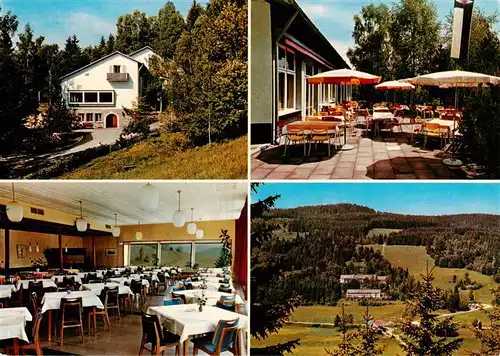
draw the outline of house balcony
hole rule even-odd
[[[107,73],[107,80],[110,82],[127,82],[129,79],[129,74],[127,73]]]

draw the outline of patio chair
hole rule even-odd
[[[310,156],[312,146],[313,142],[315,145],[315,149],[317,148],[317,144],[320,143],[327,142],[328,152],[328,156],[330,156],[330,149],[331,141],[330,143],[331,136],[328,132],[327,128],[323,126],[319,126],[312,124],[311,127],[311,135],[309,139],[309,151],[308,155]],[[225,283],[225,284],[229,283],[229,279],[222,279],[224,280],[219,280],[220,283]],[[334,140],[335,138],[335,134],[333,134],[334,136]]]
[[[63,346],[64,329],[69,328],[77,328],[81,337],[83,344],[84,342],[83,330],[82,309],[82,305],[83,305],[81,296],[76,298],[62,298],[60,306],[60,346]]]
[[[177,297],[178,298],[164,299],[163,301],[163,305],[166,306],[178,305],[183,304],[183,303],[182,299]]]
[[[304,146],[304,150],[303,154],[305,157],[306,153],[307,137],[304,132],[304,128],[297,128],[287,127],[287,131],[285,137],[285,147],[284,154],[286,155],[287,148],[290,143],[291,142],[295,144],[303,142]]]
[[[102,316],[103,321],[105,328],[107,325],[109,332],[111,329],[109,318],[108,309],[108,298],[107,289],[103,288],[100,293],[99,297],[105,309],[101,310],[96,308],[92,308],[92,309],[87,315],[87,322],[89,334],[90,335],[92,327],[92,320],[93,324],[94,336],[96,336],[97,322],[97,317],[98,315]]]
[[[426,123],[424,122],[422,126],[422,133],[424,137],[423,149],[426,145],[429,138],[434,139],[438,139],[440,142],[440,148],[444,147],[443,146],[443,139],[445,139],[449,137],[449,129],[448,127],[433,123]]]
[[[370,113],[368,109],[363,109],[365,110],[359,110],[357,113],[355,122],[355,126],[362,125],[364,128],[365,133],[368,134],[368,130],[372,128],[373,123],[370,117]]]
[[[24,355],[27,350],[31,351],[35,351],[37,356],[43,355],[42,349],[40,343],[40,339],[39,334],[41,322],[43,317],[41,313],[39,313],[35,316],[33,328],[31,333],[26,333],[31,336],[29,336],[29,343],[19,344],[19,351]],[[7,346],[5,350],[7,354],[14,354],[14,350],[13,346]]]
[[[317,117],[313,116],[306,116],[305,121],[321,121],[321,119]]]
[[[175,346],[175,354],[180,356],[180,337],[162,328],[158,316],[143,313],[141,318],[143,331],[140,345],[139,356],[142,356],[144,350],[148,351],[152,354],[158,355],[168,349]],[[146,348],[147,344],[151,344],[150,348]]]
[[[210,355],[220,355],[222,352],[229,351],[235,355],[239,355],[238,330],[239,319],[232,320],[219,320],[214,333],[211,333],[206,336],[190,340],[193,344],[193,355],[197,355],[199,350],[201,350]]]

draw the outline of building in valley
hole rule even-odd
[[[365,280],[371,280],[375,279],[379,282],[382,283],[386,283],[388,277],[384,276],[380,276],[367,274],[357,274],[355,275],[341,275],[340,278],[340,283],[343,284],[348,283],[351,281],[356,280],[360,282],[364,281]]]
[[[382,297],[381,290],[379,289],[348,289],[346,292],[345,297],[348,298],[362,298],[379,299]]]
[[[250,19],[251,26],[250,49],[250,104],[251,144],[274,143],[277,139],[279,129],[287,122],[299,119],[317,109],[324,102],[328,102],[345,94],[338,85],[312,85],[306,83],[306,77],[334,69],[350,68],[332,45],[310,20],[295,0],[252,0]]]
[[[156,54],[150,47],[145,47],[129,55],[116,51],[104,57],[66,75],[61,78],[62,94],[69,108],[75,110],[84,127],[97,128],[124,128],[130,119],[124,114],[123,108],[131,108],[138,98],[142,96],[151,76],[149,69],[149,59]]]

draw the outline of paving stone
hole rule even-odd
[[[296,165],[281,165],[274,169],[275,172],[290,172],[294,170],[299,167]]]
[[[253,170],[251,174],[252,179],[263,179],[273,171],[273,169],[270,169],[258,168],[254,170]]]
[[[290,173],[287,177],[287,179],[308,179],[311,174],[312,174],[313,170],[312,168],[301,169],[299,168]]]
[[[265,179],[275,179],[277,180],[286,179],[287,177],[290,173],[289,171],[277,171],[275,170],[265,177]]]
[[[313,172],[314,175],[330,175],[333,173],[334,167],[333,165],[326,166],[324,165],[320,165],[322,166],[318,166]]]
[[[313,174],[307,179],[312,180],[329,180],[331,179],[331,175],[329,174],[323,175],[325,174]]]

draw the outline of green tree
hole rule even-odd
[[[109,34],[106,44],[106,54],[110,54],[114,52],[115,50],[115,37],[113,34]]]
[[[154,48],[161,57],[166,58],[172,58],[174,55],[177,41],[183,30],[185,24],[182,16],[179,11],[176,10],[175,6],[171,1],[167,1],[165,5],[159,10],[154,29],[156,33],[155,37]]]
[[[491,310],[482,310],[488,317],[490,321],[490,325],[488,329],[479,329],[475,327],[473,330],[475,336],[481,343],[480,352],[473,351],[469,353],[474,356],[491,355],[496,355],[500,353],[500,286],[496,286],[498,287],[491,289],[494,296],[493,307]]]
[[[195,26],[197,20],[202,14],[204,10],[202,6],[195,0],[193,0],[190,8],[186,17],[186,27],[188,31],[191,31]]]
[[[352,314],[346,314],[344,308],[343,304],[341,308],[341,313],[338,319],[338,327],[341,334],[341,340],[338,346],[331,350],[327,349],[325,350],[327,355],[334,356],[355,356],[359,354],[359,349],[356,344],[356,340],[357,334],[354,332],[348,332],[348,328],[353,322],[353,318]]]
[[[437,355],[444,356],[451,355],[460,348],[464,338],[457,338],[449,341],[447,337],[455,335],[458,328],[457,324],[452,322],[451,317],[440,320],[435,312],[443,307],[441,292],[433,286],[434,277],[432,268],[425,275],[421,275],[423,282],[412,296],[411,300],[407,302],[400,325],[402,342],[399,346],[410,356],[418,356]]]
[[[130,117],[130,121],[123,131],[124,134],[139,134],[146,135],[150,133],[150,125],[154,122],[155,116],[153,111],[151,107],[144,98],[139,98],[132,108],[123,108],[126,115]]]
[[[283,327],[293,311],[299,304],[299,298],[293,295],[289,297],[283,290],[282,254],[268,252],[276,238],[275,231],[280,227],[274,224],[269,224],[261,219],[263,214],[273,207],[280,195],[274,195],[252,203],[251,208],[251,271],[250,275],[251,285],[251,311],[252,315],[250,328],[252,336],[258,339],[265,339]],[[251,353],[257,355],[282,355],[286,352],[290,352],[299,343],[298,339],[263,348],[252,348]],[[256,193],[260,183],[252,183],[252,191]]]
[[[78,38],[74,34],[66,40],[65,46],[63,52],[61,56],[62,60],[60,65],[61,69],[60,71],[63,76],[74,71],[89,63],[91,59],[84,55],[80,46]]]
[[[116,50],[126,54],[129,54],[153,43],[156,39],[156,32],[154,31],[156,19],[156,17],[149,17],[143,12],[137,10],[132,13],[120,16],[117,21],[117,33],[114,46]]]

